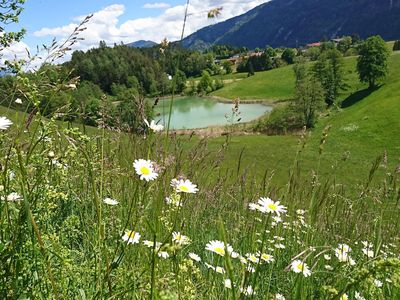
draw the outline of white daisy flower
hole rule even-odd
[[[9,194],[6,198],[7,201],[12,202],[20,201],[22,200],[22,196],[15,192],[13,192]]]
[[[329,265],[326,265],[324,266],[326,270],[331,271],[335,270],[334,269],[333,267]]]
[[[196,193],[198,190],[197,185],[193,184],[191,181],[186,179],[187,180],[179,179],[181,180],[173,179],[171,182],[171,186],[174,187],[177,193],[183,192],[184,193]]]
[[[381,288],[383,285],[382,281],[381,281],[377,279],[374,280],[374,285],[379,288]]]
[[[216,268],[215,266],[215,271],[220,274],[224,274],[225,272],[224,268],[219,266],[217,266]]]
[[[231,252],[231,257],[235,259],[239,257],[239,253],[234,251]]]
[[[158,124],[153,120],[149,123],[145,118],[144,121],[149,128],[153,131],[155,132],[159,132],[163,130],[164,128],[164,126],[160,124]]]
[[[0,130],[7,130],[13,123],[12,121],[5,117],[0,117]]]
[[[179,232],[173,232],[172,235],[172,241],[181,246],[185,245],[189,245],[191,242],[189,237],[183,235]]]
[[[341,296],[339,299],[342,300],[349,300],[349,298],[347,294],[345,293],[342,295]]]
[[[167,259],[169,256],[168,252],[164,251],[160,251],[159,253],[158,251],[158,256],[164,259]]]
[[[325,256],[323,256],[325,260],[331,260],[331,255],[325,254],[323,255]]]
[[[189,253],[188,256],[193,260],[197,262],[200,262],[201,260],[200,256],[196,255],[198,254],[193,253]]]
[[[224,242],[217,240],[212,240],[206,244],[206,248],[205,249],[215,253],[221,256],[225,256],[225,245],[229,255],[231,252],[232,254],[233,249],[228,243],[226,246]]]
[[[357,290],[355,293],[355,299],[358,300],[366,300]]]
[[[254,267],[250,265],[249,264],[246,268],[246,271],[250,273],[255,273],[255,271],[256,271]]]
[[[108,205],[114,206],[119,204],[120,203],[116,200],[111,198],[106,198],[102,200],[104,201],[103,202]]]
[[[276,295],[275,293],[274,300],[286,300],[286,299],[282,294],[278,293]]]
[[[251,296],[256,294],[252,287],[253,286],[247,286],[246,288],[242,288],[241,287],[240,292],[243,294],[247,296]]]
[[[154,170],[153,162],[149,160],[139,159],[134,161],[133,166],[134,167],[136,172],[140,177],[141,180],[152,181],[150,180],[155,180],[158,176],[158,175]]]
[[[247,253],[246,256],[248,261],[252,262],[253,263],[257,263],[259,262],[259,258],[257,257],[256,256],[256,255],[251,253]]]
[[[230,289],[232,288],[232,284],[230,279],[225,279],[224,282],[224,287]]]
[[[261,257],[261,260],[267,263],[273,262],[274,261],[274,257],[272,255],[264,253],[262,253],[260,259]]]
[[[141,237],[139,233],[134,231],[127,230],[123,236],[122,239],[129,244],[134,244],[139,243],[140,237]]]
[[[264,213],[276,213],[279,217],[281,213],[286,213],[286,207],[282,205],[281,206],[279,201],[277,201],[275,202],[269,198],[267,198],[261,197],[258,201],[258,205],[259,205],[261,209],[260,211]]]
[[[296,260],[291,263],[291,269],[296,273],[301,273],[305,276],[303,277],[307,277],[311,275],[311,271],[307,265],[307,264],[303,262],[300,260]]]
[[[19,98],[17,98],[14,102],[17,104],[22,104],[22,100]]]

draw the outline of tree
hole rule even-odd
[[[18,23],[19,16],[23,9],[22,4],[24,4],[25,0],[1,0],[0,3],[0,51],[9,46],[14,42],[20,41],[25,33],[25,28],[18,32],[5,32],[5,26],[11,23]]]
[[[295,99],[292,103],[292,106],[295,112],[297,112],[302,117],[303,125],[307,128],[312,128],[315,124],[318,111],[323,108],[324,98],[324,91],[320,83],[313,77],[306,77],[296,88]]]
[[[323,88],[325,97],[325,101],[328,106],[332,105],[338,97],[340,89],[344,88],[343,61],[343,57],[340,51],[335,49],[331,49],[333,50],[328,50],[322,53],[313,67],[313,74],[315,78],[319,81]]]
[[[400,40],[396,40],[394,43],[393,47],[393,51],[399,51],[400,49]]]
[[[179,70],[178,70],[175,75],[173,79],[175,86],[175,91],[178,93],[183,93],[186,88],[186,83],[187,79],[185,74],[183,71]]]
[[[226,74],[231,74],[233,70],[232,69],[232,63],[230,61],[226,60],[225,59],[222,63],[222,66],[225,70]]]
[[[282,58],[285,62],[289,64],[293,64],[294,63],[294,59],[296,55],[295,50],[291,48],[287,48],[283,51],[282,56]]]
[[[297,58],[293,67],[293,70],[295,74],[295,79],[296,87],[301,83],[302,83],[305,78],[307,77],[307,73],[306,60],[303,56],[301,56]]]
[[[369,88],[374,88],[379,80],[384,79],[388,72],[388,65],[389,51],[384,40],[379,36],[374,36],[369,38],[360,46],[359,51],[360,55],[357,62],[357,70],[361,82],[365,82],[369,84]]]
[[[207,71],[203,71],[202,74],[202,76],[197,87],[199,93],[208,93],[212,91],[213,89],[212,79],[210,75]]]

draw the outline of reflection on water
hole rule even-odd
[[[232,112],[233,104],[221,103],[208,99],[196,97],[187,97],[174,100],[171,117],[171,129],[185,129],[201,128],[218,125],[227,125],[228,123],[226,116],[231,116]],[[261,104],[240,104],[239,108],[241,120],[240,122],[247,122],[255,119],[261,116],[265,113],[271,111],[272,107]],[[165,125],[168,121],[170,100],[161,100],[155,109],[157,116],[155,120]]]

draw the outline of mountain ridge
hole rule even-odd
[[[183,40],[183,46],[188,48],[201,49],[217,44],[227,44],[239,47],[245,46],[249,48],[264,47],[268,45],[275,47],[296,47],[327,38],[332,38],[345,35],[357,34],[362,38],[378,34],[387,40],[400,38],[400,0],[337,0],[333,2],[329,0],[272,0],[254,8],[246,13],[216,24],[205,27],[190,35]]]

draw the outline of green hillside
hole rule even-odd
[[[238,97],[243,100],[255,99],[272,101],[292,99],[294,91],[294,74],[292,65],[263,72],[259,72],[252,76],[245,79],[228,84],[223,88],[212,93],[212,95],[229,99],[234,99]],[[344,59],[344,71],[346,82],[350,87],[342,93],[341,97],[342,99],[362,87],[358,80],[358,76],[356,72],[356,57],[349,57]]]
[[[355,58],[346,60],[346,66],[350,87],[342,96],[345,105],[350,105],[337,112],[332,112],[328,115],[322,116],[316,127],[310,134],[305,149],[301,155],[300,162],[306,172],[317,169],[320,138],[325,127],[331,124],[331,126],[321,159],[321,171],[328,173],[332,171],[332,167],[345,155],[350,157],[342,165],[337,172],[339,180],[343,183],[348,182],[353,183],[366,176],[373,161],[377,156],[387,151],[389,167],[393,168],[399,164],[400,142],[398,138],[400,126],[400,51],[391,56],[389,64],[390,68],[389,74],[385,82],[380,88],[369,94],[357,80],[356,73],[350,71],[349,67],[355,67]],[[292,166],[297,148],[298,136],[238,136],[232,138],[229,154],[229,165],[237,160],[241,151],[245,147],[242,165],[246,165],[251,171],[261,175],[267,169],[276,173],[275,180],[280,183],[286,182],[288,175],[288,168]],[[261,86],[262,78],[268,78],[272,72],[263,72],[251,78],[232,84],[234,90],[241,89],[237,86],[246,86],[246,82],[253,86]],[[261,89],[255,91],[247,86],[247,93],[253,92],[249,98],[255,98],[256,94],[263,98],[267,98],[271,95],[269,89],[260,95]],[[222,142],[223,138],[212,139],[211,145],[216,148]],[[290,68],[274,70],[276,73],[287,74]],[[228,87],[220,91],[225,97],[229,93],[223,93]],[[382,172],[389,171],[382,168]]]

